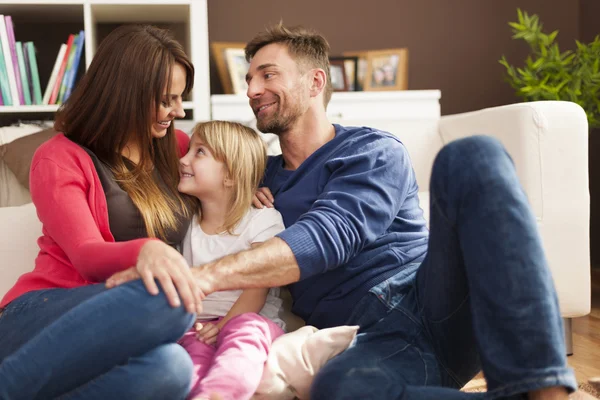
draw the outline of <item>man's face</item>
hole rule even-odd
[[[280,135],[290,130],[300,118],[308,110],[310,97],[308,75],[302,73],[297,63],[289,54],[286,46],[275,42],[260,49],[251,61],[247,75],[249,103],[257,119],[257,128],[262,132]]]

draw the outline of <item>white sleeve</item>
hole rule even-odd
[[[273,237],[284,230],[285,228],[281,214],[275,208],[265,208],[260,210],[260,212],[256,213],[251,223],[249,242],[252,243],[256,243],[263,242]]]

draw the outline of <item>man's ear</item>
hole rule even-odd
[[[324,91],[325,87],[327,83],[327,76],[324,70],[319,68],[312,69],[312,79],[310,87],[310,91],[311,97],[315,97]]]

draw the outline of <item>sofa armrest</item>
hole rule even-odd
[[[575,317],[589,313],[591,300],[589,242],[589,206],[590,202],[588,180],[588,127],[585,112],[576,103],[559,101],[541,101],[490,108],[468,113],[442,117],[439,129],[444,143],[467,136],[483,134],[495,137],[501,141],[513,159],[521,183],[527,195],[538,223],[543,243],[558,293],[562,316]]]

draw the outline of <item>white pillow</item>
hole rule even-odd
[[[260,384],[252,399],[257,400],[291,400],[295,398],[305,400],[310,398],[310,388],[315,375],[326,362],[348,348],[355,337],[359,328],[358,326],[341,326],[319,330],[312,326],[305,326],[295,331],[282,335],[273,342],[267,359]]]
[[[35,259],[39,251],[37,243],[37,239],[41,236],[42,226],[37,216],[35,207],[32,202],[24,205],[15,207],[0,207],[0,299],[12,287],[20,275],[26,272],[33,270]]]

